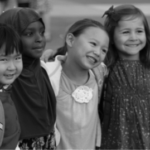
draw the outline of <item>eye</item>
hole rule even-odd
[[[24,33],[25,36],[29,37],[33,35],[33,32],[28,32]]]
[[[102,52],[106,54],[108,50],[104,49],[102,49]]]
[[[138,33],[143,33],[145,31],[143,30],[137,30]]]
[[[90,44],[93,46],[95,46],[98,45],[94,42],[90,42]]]
[[[20,55],[19,55],[14,59],[17,60],[22,60],[22,56]]]
[[[43,36],[45,32],[45,30],[43,30],[39,33]]]
[[[125,34],[129,34],[131,32],[127,31],[124,31],[121,33]]]
[[[1,63],[2,62],[5,62],[9,59],[5,58],[0,58]]]

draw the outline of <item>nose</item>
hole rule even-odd
[[[13,60],[11,60],[10,62],[9,60],[8,70],[11,70],[9,71],[14,70],[16,69],[15,64]]]
[[[137,34],[134,32],[133,31],[130,35],[130,40],[137,40]]]
[[[37,33],[36,36],[36,42],[42,42],[44,37],[44,36],[40,34],[42,33]]]
[[[95,48],[94,53],[95,54],[99,57],[101,54],[101,48],[100,50],[97,46],[97,48]]]

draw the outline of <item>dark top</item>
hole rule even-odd
[[[32,58],[24,58],[23,61],[24,68],[21,75],[20,75],[18,79],[14,82],[12,90],[12,98],[16,106],[18,113],[20,123],[21,127],[21,139],[38,137],[42,136],[47,135],[52,131],[56,118],[56,101],[54,93],[52,88],[47,74],[45,70],[40,65],[40,60],[38,59],[33,60]]]
[[[5,120],[5,127],[4,136],[3,140],[2,145],[0,148],[1,149],[15,149],[19,140],[20,132],[20,127],[19,125],[17,113],[13,102],[10,96],[9,91],[2,91],[4,92],[0,92],[0,99],[2,102],[4,110]]]
[[[104,121],[102,125],[102,148],[105,149],[150,149],[150,69],[146,69],[139,61],[121,61],[121,60],[116,62],[116,63],[108,78],[107,87],[105,93],[104,100],[105,104],[104,115]]]

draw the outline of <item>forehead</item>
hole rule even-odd
[[[25,31],[28,30],[33,29],[44,28],[44,25],[39,21],[35,21],[37,22],[31,22],[33,23],[29,24]]]
[[[83,35],[84,36],[88,38],[98,38],[99,40],[99,38],[104,36],[107,37],[108,37],[107,33],[105,33],[107,32],[102,29],[98,27],[88,27],[88,28],[84,30]]]
[[[125,17],[127,18],[124,18],[120,21],[118,23],[118,27],[123,28],[130,28],[135,27],[140,28],[144,28],[143,19],[139,17],[133,18]]]

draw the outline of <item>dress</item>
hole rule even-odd
[[[95,147],[100,147],[101,141],[101,127],[100,120],[98,114],[98,104],[100,101],[98,97],[98,93],[101,94],[101,90],[103,83],[104,78],[106,71],[105,65],[101,64],[100,65],[96,70],[96,77],[90,69],[89,74],[89,78],[87,82],[83,85],[78,85],[72,81],[67,77],[63,71],[61,63],[58,59],[58,55],[53,62],[47,62],[46,64],[48,72],[48,75],[51,81],[51,83],[55,93],[57,101],[57,110],[56,125],[58,129],[59,133],[56,133],[56,141],[58,144],[58,150],[61,149],[95,149]],[[98,81],[98,85],[97,83],[96,81]]]
[[[139,61],[135,61],[118,60],[110,73],[107,82],[107,87],[104,96],[105,107],[104,108],[104,120],[102,126],[102,149],[150,149],[150,92],[150,69],[145,68]]]
[[[0,148],[1,149],[15,149],[19,140],[20,133],[21,131],[20,132],[20,127],[18,119],[17,111],[16,110],[13,102],[10,96],[10,90],[11,89],[7,90],[0,91],[0,99],[3,105],[5,118],[5,130],[2,144]]]
[[[60,82],[60,88],[59,93],[57,97],[57,117],[56,121],[57,127],[61,135],[61,137],[60,142],[58,146],[58,150],[61,149],[94,149],[96,145],[96,137],[98,133],[97,128],[98,130],[97,125],[98,126],[100,130],[100,122],[98,114],[98,87],[96,82],[95,77],[91,71],[90,70],[90,75],[89,79],[85,85],[83,86],[85,86],[92,90],[92,96],[93,94],[92,100],[91,98],[89,102],[83,102],[78,99],[78,98],[82,98],[82,94],[84,94],[79,92],[80,90],[76,93],[78,95],[73,95],[76,89],[80,87],[80,86],[73,82],[67,77],[63,71],[62,72]]]

